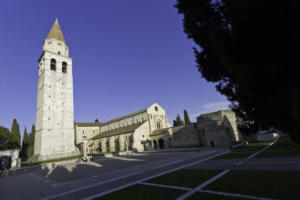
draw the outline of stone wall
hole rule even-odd
[[[86,139],[90,139],[95,136],[99,134],[99,126],[88,126],[84,127],[80,126],[75,126],[76,140],[76,144],[78,144],[82,143],[83,136],[84,137],[86,137]]]
[[[198,117],[197,120],[197,128],[200,133],[202,137],[202,141],[204,146],[209,147],[214,147],[212,146],[221,147],[228,147],[235,143],[235,142],[239,141],[239,134],[238,132],[236,118],[234,112],[230,110],[226,110],[224,111],[220,111],[212,113],[204,114]]]
[[[200,134],[194,126],[195,125],[186,125],[188,126],[174,127],[171,129],[172,133],[172,147],[191,147],[202,146],[202,143]]]
[[[11,157],[12,161],[11,166],[11,168],[19,168],[21,163],[20,159],[19,158],[19,151],[18,149],[16,150],[8,150],[0,151],[0,157],[3,156],[7,156]]]

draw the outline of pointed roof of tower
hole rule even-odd
[[[61,29],[58,22],[58,21],[57,17],[46,39],[51,38],[57,39],[61,41],[65,42],[64,37],[62,33]]]

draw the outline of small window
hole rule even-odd
[[[155,111],[158,111],[158,107],[156,105],[155,107]]]
[[[59,56],[61,53],[59,50],[58,52]]]
[[[66,62],[62,62],[62,71],[63,73],[67,73],[67,63]]]
[[[50,66],[51,70],[56,71],[56,60],[55,59],[51,59],[50,64]]]

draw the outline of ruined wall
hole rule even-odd
[[[214,147],[212,146],[221,147],[228,147],[239,140],[239,133],[238,133],[236,120],[234,112],[229,110],[225,110],[227,111],[220,111],[212,113],[204,114],[198,117],[197,120],[197,128],[199,132],[200,132],[202,137],[203,145],[207,147]]]
[[[195,125],[186,125],[188,126],[175,127],[171,128],[171,132],[172,138],[171,146],[176,148],[177,147],[189,147],[202,146],[202,143],[200,134],[194,126]]]

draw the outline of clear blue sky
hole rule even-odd
[[[70,48],[70,55],[73,59],[75,121],[87,122],[94,121],[96,117],[101,121],[106,121],[144,108],[156,101],[166,109],[170,124],[179,112],[182,116],[183,109],[187,109],[192,120],[195,121],[195,117],[202,113],[226,108],[228,104],[225,97],[217,93],[213,85],[205,81],[197,70],[192,49],[194,45],[192,41],[187,39],[183,31],[182,18],[174,7],[176,0],[153,0],[149,1],[133,0],[85,0],[1,0],[0,7],[0,124],[10,128],[13,117],[17,119],[23,131],[25,125],[30,129],[31,125],[35,123],[37,94],[38,72],[38,65],[37,61],[42,52],[42,45],[56,17],[58,18],[66,41]]]

